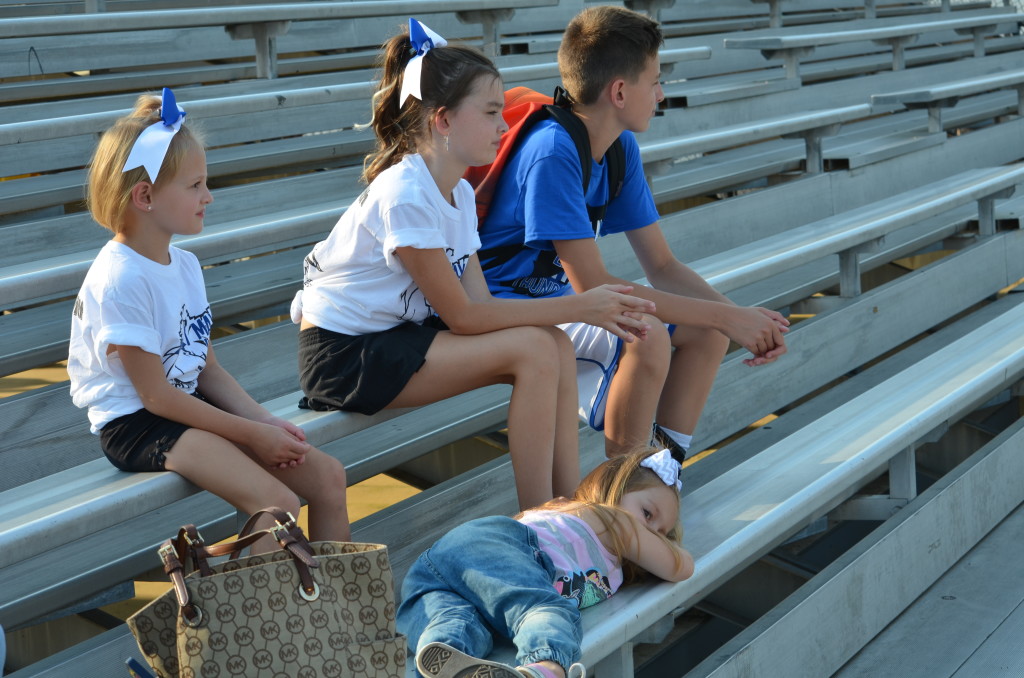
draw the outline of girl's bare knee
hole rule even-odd
[[[301,508],[301,501],[297,495],[282,483],[278,483],[276,487],[267,495],[265,507],[274,506],[288,512],[297,517]]]
[[[306,498],[312,504],[334,507],[344,506],[346,501],[347,483],[347,476],[343,464],[338,460],[324,453],[319,453],[317,475],[319,481],[314,495]]]
[[[557,373],[561,359],[561,348],[555,335],[544,328],[536,327],[522,327],[521,340],[518,344],[516,359],[519,374]]]

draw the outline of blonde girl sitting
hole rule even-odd
[[[185,114],[167,88],[162,99],[143,95],[133,111],[103,134],[89,170],[88,205],[95,220],[114,234],[91,265],[74,306],[68,365],[73,402],[87,408],[92,432],[99,435],[104,454],[117,468],[127,471],[173,471],[224,499],[243,512],[252,513],[268,505],[278,505],[298,516],[301,495],[309,502],[309,530],[313,540],[347,540],[346,479],[342,464],[309,444],[300,428],[271,414],[246,393],[216,359],[210,337],[212,318],[200,266],[194,254],[170,245],[173,235],[194,235],[202,232],[207,206],[214,200],[207,186],[206,156],[200,138],[183,123]]]
[[[680,546],[682,530],[679,520],[679,465],[667,450],[647,449],[603,462],[583,480],[571,500],[557,499],[512,518],[498,516],[474,520],[455,528],[419,557],[405,577],[397,623],[416,651],[416,667],[423,678],[583,678],[587,673],[579,661],[581,636],[580,609],[601,602],[645,573],[669,581],[680,581],[693,575],[693,557]],[[492,632],[513,641],[517,649],[516,668],[484,659],[494,646]]]
[[[491,299],[475,252],[480,248],[473,190],[461,177],[469,166],[492,163],[504,131],[502,81],[492,62],[474,49],[451,45],[415,20],[410,20],[410,33],[399,34],[383,45],[383,74],[373,100],[373,127],[379,149],[368,158],[363,177],[369,185],[335,225],[329,237],[315,246],[305,261],[304,289],[295,296],[291,318],[300,325],[299,348],[300,378],[305,405],[316,410],[339,409],[371,414],[383,409],[424,405],[492,384],[505,383],[513,385],[508,417],[509,443],[520,505],[524,509],[573,490],[579,480],[577,404],[574,351],[564,332],[552,326],[574,320],[600,325],[629,341],[649,328],[640,318],[654,304],[623,294],[632,288],[611,285],[581,295],[537,301]]]

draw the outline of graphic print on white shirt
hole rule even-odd
[[[436,249],[444,251],[456,275],[461,277],[471,256],[479,249],[474,194],[468,183],[460,180],[453,192],[454,205],[443,196],[419,155],[411,154],[380,174],[347,209],[326,239],[317,244],[304,261],[303,288],[296,296],[291,315],[295,322],[305,321],[324,329],[353,336],[388,330],[404,322],[421,323],[435,313],[396,253],[399,248]]]
[[[101,250],[89,270],[78,295],[73,313],[68,364],[72,399],[76,406],[88,408],[92,432],[97,433],[107,423],[120,416],[138,411],[143,405],[121,361],[118,346],[133,346],[160,358],[167,382],[187,393],[194,392],[207,359],[212,319],[200,265],[194,254],[172,246],[169,251],[170,263],[166,265],[147,259],[124,244],[111,240]]]
[[[198,315],[191,315],[184,303],[180,310],[178,337],[178,343],[167,350],[162,357],[166,377],[171,384],[180,389],[191,393],[197,386],[197,377],[184,382],[180,377],[185,374],[194,373],[192,366],[183,369],[177,365],[183,356],[196,358],[205,365],[212,321],[212,314],[209,306]]]

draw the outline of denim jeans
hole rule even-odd
[[[420,556],[407,573],[402,588],[403,600],[397,614],[398,630],[408,636],[417,651],[430,642],[441,641],[473,657],[486,658],[493,648],[493,634],[512,639],[517,649],[518,665],[550,660],[567,667],[580,658],[581,627],[579,610],[575,602],[561,596],[554,588],[554,568],[549,557],[538,548],[536,534],[531,528],[510,518],[497,516],[474,520],[455,528]]]

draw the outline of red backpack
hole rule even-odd
[[[584,192],[589,185],[592,164],[589,136],[584,124],[571,110],[571,100],[561,87],[556,87],[553,98],[526,87],[515,87],[505,92],[503,117],[510,128],[502,138],[496,158],[490,165],[469,168],[464,176],[475,189],[478,225],[482,225],[486,218],[502,171],[517,147],[519,141],[536,123],[549,117],[554,119],[566,129],[576,146],[582,168]],[[609,202],[620,194],[625,174],[625,160],[624,151],[620,138],[616,140],[605,154],[609,181]],[[588,206],[588,211],[595,233],[605,213],[607,204],[597,207]]]

